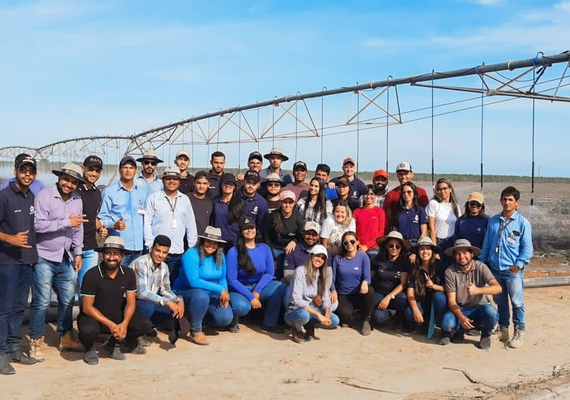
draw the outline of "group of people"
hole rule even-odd
[[[284,324],[291,327],[292,339],[299,344],[315,338],[315,328],[333,329],[340,324],[353,327],[366,336],[391,321],[409,331],[418,330],[431,337],[436,326],[441,328],[440,345],[465,341],[465,332],[480,331],[479,348],[489,349],[497,321],[500,340],[515,348],[522,346],[525,328],[523,292],[523,270],[532,255],[531,224],[517,212],[521,193],[510,185],[500,194],[502,212],[491,218],[486,215],[483,194],[471,193],[462,211],[449,179],[437,180],[432,200],[413,180],[412,166],[404,160],[395,169],[399,185],[388,191],[389,173],[378,169],[368,185],[356,177],[356,161],[349,157],[343,160],[341,176],[330,178],[330,166],[319,163],[311,180],[305,161],[295,161],[291,174],[281,167],[289,158],[276,146],[268,154],[250,153],[247,172],[236,176],[224,171],[225,155],[218,151],[211,154],[211,170],[189,174],[190,153],[182,149],[159,176],[156,170],[161,161],[155,151],[147,151],[138,159],[128,155],[119,160],[119,180],[101,191],[96,185],[103,169],[103,160],[94,154],[85,159],[82,166],[69,162],[54,172],[58,183],[46,189],[37,179],[37,160],[25,153],[15,157],[14,177],[0,186],[0,375],[16,373],[11,363],[30,364],[43,361],[46,314],[54,291],[57,296],[57,328],[60,350],[85,351],[84,361],[92,366],[99,363],[95,343],[101,333],[109,336],[102,348],[115,360],[125,359],[121,346],[134,353],[145,354],[149,336],[156,336],[157,329],[165,329],[172,345],[181,337],[200,345],[209,345],[203,326],[239,333],[239,321],[254,309],[263,312],[262,330],[277,334],[285,333]],[[32,296],[27,346],[22,347],[20,330],[31,287]],[[77,285],[79,289],[78,336],[73,332],[73,312]],[[510,337],[511,307],[514,332]],[[498,310],[489,301],[492,294]],[[137,161],[143,169],[137,173]]]

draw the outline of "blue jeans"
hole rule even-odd
[[[367,250],[366,253],[367,254],[369,258],[371,263],[378,254],[380,249],[378,247],[374,249]]]
[[[82,267],[77,273],[77,279],[79,290],[79,301],[81,301],[81,287],[84,277],[88,270],[97,266],[98,262],[99,253],[95,252],[95,250],[87,250],[82,253]]]
[[[129,254],[124,255],[123,259],[121,261],[121,266],[126,267],[127,265],[128,267],[130,263],[143,254],[142,250],[138,251],[134,251]]]
[[[158,326],[162,325],[168,321],[172,318],[172,311],[167,306],[163,306],[155,303],[149,300],[137,299],[136,304],[136,312],[140,314],[146,318],[152,321],[153,325]]]
[[[259,300],[265,308],[264,325],[270,327],[277,325],[280,312],[282,307],[284,294],[287,287],[278,281],[274,280],[269,282],[261,292]],[[251,304],[247,297],[237,292],[230,292],[230,302],[234,317],[234,322],[240,317],[247,315],[251,309]],[[246,286],[251,290],[256,286],[254,285]]]
[[[18,350],[21,339],[20,328],[22,324],[24,315],[24,310],[27,305],[33,270],[31,265],[0,265],[0,355]]]
[[[491,336],[497,320],[497,311],[490,303],[487,303],[476,306],[468,307],[461,307],[461,312],[468,318],[473,320],[474,329],[481,330],[481,336],[486,337]],[[456,316],[451,311],[447,311],[443,316],[441,327],[443,331],[450,332],[462,332],[463,330]]]
[[[499,318],[499,325],[508,327],[510,318],[509,299],[511,303],[513,316],[513,324],[517,329],[525,330],[524,286],[523,275],[522,270],[515,274],[507,270],[501,271],[491,270],[502,288],[502,293],[492,296],[498,308]]]
[[[449,248],[454,246],[454,242],[455,238],[452,236],[452,237],[443,239],[441,238],[437,238],[436,240],[437,242],[437,246],[440,247],[441,251],[440,255],[442,263],[446,268],[455,263],[455,259],[452,257],[445,255],[445,251]]]
[[[301,308],[302,309],[291,310],[287,311],[284,316],[285,322],[289,325],[300,331],[302,327],[310,323],[312,325],[316,328],[330,329],[334,329],[339,325],[340,321],[338,317],[333,313],[330,314],[331,325],[327,326],[321,325],[316,316]],[[322,307],[318,307],[312,304],[310,306],[319,312],[324,315],[325,311]]]
[[[407,305],[407,298],[405,292],[402,292],[395,297],[395,299],[391,300],[386,310],[381,310],[377,308],[379,304],[385,296],[379,293],[375,293],[376,298],[375,301],[375,306],[372,317],[373,322],[377,325],[381,325],[387,322],[390,318],[390,314],[388,310],[395,310],[397,315],[403,316]]]
[[[202,331],[203,321],[206,326],[221,327],[227,326],[232,322],[233,314],[231,307],[221,307],[219,304],[219,298],[210,296],[208,292],[202,289],[189,289],[176,292],[185,299],[185,306],[192,326],[191,331],[196,333]]]
[[[447,307],[447,302],[446,293],[437,291],[433,293],[432,299],[432,303],[434,307],[435,315],[435,324],[440,327],[442,319]],[[430,309],[431,307],[426,310],[423,309],[422,305],[418,303],[418,307],[423,316],[425,326],[428,326],[430,317]],[[405,320],[411,324],[415,323],[411,307],[408,306],[405,312]]]
[[[182,254],[168,254],[164,261],[167,265],[169,270],[169,275],[171,284],[173,284],[178,276],[180,272]]]
[[[274,260],[277,264],[275,268],[275,278],[280,281],[283,277],[284,272],[283,274],[284,265],[286,258],[287,255],[285,254],[284,250],[277,249],[273,249],[273,252]]]
[[[51,303],[52,288],[56,292],[58,300],[57,327],[58,334],[62,335],[72,330],[72,313],[75,293],[76,277],[77,275],[73,268],[73,264],[69,261],[63,261],[60,263],[53,263],[40,257],[38,264],[35,265],[32,277],[32,301],[31,305],[29,335],[33,339],[37,339],[45,335],[45,325],[46,313]]]
[[[285,284],[286,288],[284,292],[283,305],[284,310],[287,310],[288,308],[292,290],[292,286],[289,284],[290,285],[286,285]],[[338,299],[336,302],[331,304],[330,308],[332,314],[338,307]]]

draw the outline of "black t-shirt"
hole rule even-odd
[[[395,261],[381,260],[379,256],[375,258],[372,263],[371,270],[374,274],[372,281],[372,285],[377,293],[385,295],[391,292],[401,281],[401,273],[410,273],[410,262],[406,255],[402,255]]]
[[[197,234],[202,235],[206,227],[210,225],[213,211],[213,202],[207,193],[205,199],[199,199],[192,194],[188,192],[188,196],[192,205],[193,210],[196,222]]]
[[[87,297],[95,297],[94,306],[107,318],[117,323],[123,320],[123,313],[125,297],[126,292],[136,292],[136,277],[134,271],[130,268],[119,267],[118,272],[114,279],[108,277],[104,268],[101,264],[94,268],[92,268],[86,273],[81,286],[81,295]]]
[[[186,175],[188,176],[182,177],[181,177],[180,181],[180,185],[178,190],[182,193],[187,194],[193,191],[194,185],[194,177],[190,174]]]
[[[304,219],[297,210],[294,210],[290,218],[284,219],[281,214],[280,210],[274,210],[269,216],[269,227],[266,233],[266,243],[271,247],[275,249],[283,250],[291,240],[295,240],[297,242],[301,241],[301,237],[304,226]],[[275,217],[281,221],[281,231],[279,235],[276,231]]]
[[[91,250],[97,247],[96,234],[96,220],[101,204],[101,193],[99,189],[94,186],[93,189],[89,189],[85,184],[81,183],[77,188],[76,193],[81,197],[83,204],[83,213],[86,214],[86,218],[89,222],[84,223],[84,230],[83,251]]]
[[[28,243],[31,247],[30,249],[14,246],[6,242],[0,241],[0,264],[5,265],[16,264],[20,265],[25,264],[29,265],[38,263],[38,256],[36,244],[36,237],[34,229],[34,195],[30,190],[25,194],[18,188],[14,182],[10,182],[8,186],[0,191],[0,231],[5,234],[14,235],[20,232],[28,231]]]
[[[433,290],[426,288],[426,277],[424,271],[419,265],[411,268],[410,274],[408,278],[407,287],[414,288],[414,296],[417,302],[424,304],[428,304],[431,302],[431,298],[433,294]],[[444,286],[445,284],[445,266],[439,261],[437,261],[435,271],[431,274],[430,278],[434,284]],[[418,289],[418,285],[421,285],[424,289],[425,294],[423,296]],[[416,274],[418,278],[415,278]]]

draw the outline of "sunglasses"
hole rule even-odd
[[[468,203],[470,207],[481,207],[482,205],[480,203],[473,201],[472,201]]]
[[[356,240],[352,239],[350,240],[345,241],[344,240],[343,245],[346,246],[349,244],[354,245],[356,242]]]
[[[272,187],[277,187],[281,186],[281,184],[277,182],[270,182],[266,184],[267,186]]]
[[[35,168],[28,168],[22,167],[17,170],[21,173],[24,174],[28,173],[32,175],[35,175],[37,172]]]
[[[178,177],[164,177],[163,180],[169,180],[167,181],[174,180],[180,180],[180,178]]]
[[[158,164],[156,163],[158,162],[154,161],[145,160],[144,163],[144,165],[150,165],[155,166]]]
[[[397,250],[401,249],[401,245],[397,244],[389,244],[387,247],[390,249],[399,249]]]

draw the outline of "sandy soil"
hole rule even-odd
[[[210,346],[200,347],[181,339],[173,349],[162,332],[145,355],[128,354],[125,362],[111,360],[102,351],[99,366],[89,366],[82,362],[82,353],[59,353],[56,348],[56,337],[51,329],[44,363],[31,366],[16,366],[17,375],[0,378],[3,399],[114,398],[251,398],[412,398],[416,399],[488,397],[513,398],[522,393],[539,389],[546,378],[557,378],[557,384],[567,376],[570,350],[567,344],[567,333],[570,329],[570,319],[560,317],[560,310],[570,310],[570,287],[527,289],[528,328],[524,347],[518,350],[506,349],[495,339],[489,352],[475,347],[478,338],[469,338],[465,344],[453,344],[443,347],[419,334],[405,335],[391,328],[375,332],[366,339],[350,328],[340,328],[334,331],[316,331],[321,340],[299,345],[292,342],[287,335],[265,335],[255,325],[243,326],[239,334],[224,332],[209,336]],[[463,370],[480,384],[471,384],[464,374],[458,370]]]

